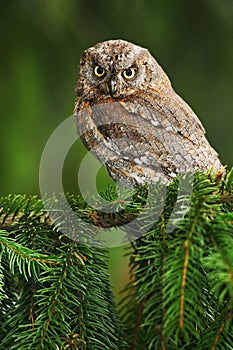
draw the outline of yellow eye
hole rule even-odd
[[[105,75],[105,71],[103,67],[102,69],[102,67],[97,65],[97,66],[94,67],[94,73],[98,78],[99,76],[99,78],[104,76]]]
[[[129,80],[134,78],[136,73],[136,68],[131,68],[133,67],[129,68],[123,71],[123,76],[124,78]]]

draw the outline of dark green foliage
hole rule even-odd
[[[37,198],[12,195],[0,199],[0,241],[1,245],[0,284],[0,348],[25,350],[30,349],[127,349],[131,350],[178,349],[218,350],[232,349],[233,339],[233,170],[222,177],[209,174],[196,174],[190,196],[189,180],[183,182],[178,178],[168,187],[161,216],[154,215],[157,207],[154,202],[162,202],[162,183],[136,191],[132,202],[127,201],[127,192],[124,200],[118,198],[113,187],[109,187],[103,195],[105,199],[110,199],[115,207],[121,208],[122,203],[127,204],[115,215],[106,215],[90,208],[77,197],[68,195],[69,202],[74,211],[87,222],[92,222],[99,227],[120,226],[128,220],[137,222],[127,228],[127,234],[131,236],[143,228],[148,232],[132,243],[133,251],[130,252],[130,283],[126,286],[120,312],[124,323],[123,327],[116,310],[107,272],[106,253],[104,249],[87,247],[71,240],[56,229],[44,211],[42,201]],[[93,224],[93,233],[97,229]],[[136,216],[141,220],[135,221]]]
[[[106,263],[106,255],[104,250],[81,246],[54,230],[44,212],[42,203],[39,199],[34,197],[26,198],[22,196],[7,196],[0,201],[0,205],[2,212],[0,238],[1,246],[0,285],[1,289],[0,298],[1,313],[0,318],[0,349],[48,349],[123,349],[122,333],[119,320],[115,310],[113,298],[108,279]]]
[[[131,345],[130,349],[203,349],[208,350],[232,349],[233,339],[233,219],[232,172],[228,172],[227,179],[219,181],[203,174],[197,174],[194,183],[192,196],[188,211],[183,220],[177,223],[176,227],[172,232],[167,232],[167,222],[170,210],[169,203],[165,207],[158,223],[145,235],[134,243],[134,252],[130,259],[131,271],[133,278],[126,290],[126,297],[123,301],[126,323],[131,330],[128,341]],[[175,194],[173,183],[167,195]],[[127,308],[130,304],[130,312]]]

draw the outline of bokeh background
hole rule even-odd
[[[82,51],[100,41],[121,38],[148,48],[160,63],[171,79],[175,89],[191,106],[198,115],[207,130],[207,136],[213,146],[217,149],[224,164],[233,165],[233,25],[233,0],[169,0],[165,1],[147,0],[119,0],[115,1],[97,0],[13,0],[0,2],[0,108],[0,148],[1,152],[0,191],[1,195],[13,193],[39,194],[39,167],[41,155],[47,140],[56,127],[72,113],[75,96],[74,89],[79,59]],[[64,168],[64,179],[65,189],[72,193],[78,192],[77,179],[78,167],[86,150],[79,141],[73,145],[68,155]],[[111,267],[119,288],[122,282],[122,273],[119,262],[121,251],[116,249],[111,251],[113,262]],[[100,188],[105,186],[110,180],[104,171],[100,171],[97,181]]]

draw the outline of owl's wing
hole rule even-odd
[[[144,135],[150,147],[142,147],[146,155],[149,151],[147,158],[141,157],[144,161],[143,165],[150,166],[155,162],[163,167],[164,171],[169,170],[170,173],[178,173],[196,170],[204,171],[212,167],[219,169],[221,165],[216,152],[210,145],[205,136],[205,131],[199,119],[191,109],[173,90],[169,90],[169,94],[164,90],[158,94],[152,93],[141,94],[133,98],[131,102],[120,102],[131,115],[134,115],[134,119],[139,128]]]
[[[176,133],[181,134],[195,144],[199,145],[199,138],[205,134],[205,129],[197,116],[185,101],[171,89],[165,89],[157,91],[150,91],[146,94],[142,94],[132,101],[134,105],[139,106],[140,113],[148,122],[149,120],[152,126],[160,126]],[[126,102],[125,107],[130,113],[134,110],[130,104]]]

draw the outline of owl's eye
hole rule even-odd
[[[97,66],[94,67],[94,74],[99,78],[104,76],[105,75],[105,71],[103,67],[102,69],[102,67],[97,65]]]
[[[136,68],[131,68],[133,67],[129,68],[123,71],[123,73],[122,73],[124,78],[129,80],[134,78],[136,73]]]

